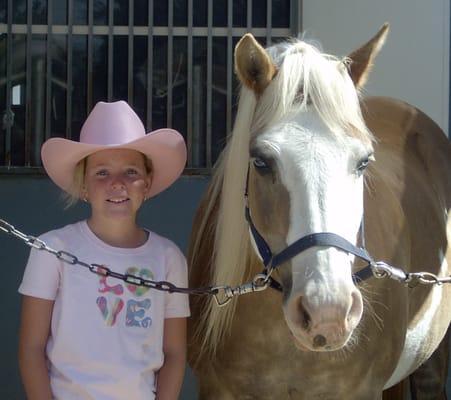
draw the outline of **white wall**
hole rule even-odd
[[[423,110],[443,128],[448,135],[449,89],[450,10],[449,0],[303,0],[303,28],[307,38],[318,39],[325,52],[341,56],[345,55],[370,39],[384,22],[390,22],[390,32],[385,45],[375,62],[375,66],[366,87],[367,94],[390,96],[404,100]]]

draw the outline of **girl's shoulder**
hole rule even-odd
[[[168,256],[184,257],[183,253],[180,249],[178,245],[170,239],[163,236],[147,229],[146,230],[149,234],[148,244],[153,247],[158,249],[163,252]]]
[[[43,241],[47,244],[51,244],[53,245],[66,243],[71,241],[78,237],[80,233],[82,221],[74,223],[65,225],[65,226],[48,231],[40,235],[38,238]]]

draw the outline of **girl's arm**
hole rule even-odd
[[[164,363],[158,373],[157,384],[157,400],[177,400],[179,395],[183,381],[186,361],[186,318],[167,318],[164,323],[163,351],[164,353]]]
[[[19,366],[23,383],[28,400],[51,400],[52,398],[49,375],[46,360],[45,350],[50,331],[51,319],[54,301],[27,296],[23,296],[22,303],[21,322],[19,336]]]

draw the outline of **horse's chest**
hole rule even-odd
[[[246,318],[237,311],[237,324],[226,346],[227,351],[221,355],[222,359],[220,364],[226,366],[222,376],[231,386],[234,393],[241,399],[257,399],[262,400],[277,399],[282,400],[289,399],[304,400],[334,400],[349,398],[346,394],[349,389],[358,386],[358,382],[353,382],[356,375],[352,365],[348,373],[345,369],[341,359],[334,359],[329,356],[302,352],[296,348],[284,321],[274,316],[261,320],[258,325],[253,316],[247,315],[246,323],[240,323]]]

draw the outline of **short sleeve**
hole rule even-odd
[[[171,245],[167,251],[167,271],[166,280],[172,283],[178,287],[188,287],[187,265],[186,260],[182,252],[174,245]],[[190,315],[188,294],[171,293],[165,292],[165,318],[174,318],[187,317]]]
[[[21,294],[49,300],[54,300],[56,297],[60,282],[61,267],[61,261],[57,259],[54,255],[43,250],[39,250],[32,248],[30,253],[21,284],[18,290]]]

